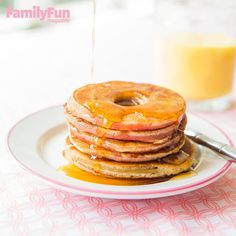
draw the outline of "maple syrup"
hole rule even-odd
[[[96,0],[93,0],[92,2],[93,8],[93,12],[92,16],[93,14],[92,23],[92,35],[91,50],[92,48],[91,54],[92,52],[91,59],[91,63],[90,76],[92,81],[94,80],[95,62],[95,43],[96,33],[95,29],[96,17]],[[94,101],[94,95],[96,91],[95,90],[94,88],[91,92],[92,101]]]
[[[92,27],[92,55],[91,70],[91,78],[93,81],[94,77],[94,72],[95,56],[95,32],[96,34],[95,30],[96,14],[96,0],[93,0],[93,12]]]
[[[70,165],[65,165],[58,168],[58,170],[62,172],[66,175],[73,178],[92,183],[123,186],[127,186],[144,185],[158,183],[170,180],[180,180],[189,178],[193,177],[197,175],[197,172],[193,169],[190,170],[186,172],[178,174],[179,175],[164,177],[158,178],[128,179],[110,178],[92,174],[83,170],[72,164],[68,164]],[[186,142],[186,144],[183,149],[186,154],[190,155],[194,155],[195,158],[196,152],[197,151],[193,151],[192,145],[190,142]],[[100,168],[99,164],[95,164],[93,167],[98,173]],[[90,158],[93,159],[93,157]]]
[[[152,123],[159,124],[159,128],[168,126],[172,124],[178,125],[184,116],[185,110],[185,101],[181,96],[167,89],[152,85],[146,84],[140,84],[128,82],[117,82],[114,81],[101,84],[95,84],[78,89],[74,92],[73,97],[69,102],[69,110],[71,105],[70,104],[79,104],[87,109],[92,114],[99,119],[98,123],[103,127],[113,129],[113,125],[116,123],[137,123],[141,126]]]
[[[198,173],[193,170],[191,170],[177,175],[172,177],[170,176],[166,177],[141,179],[127,179],[109,178],[92,174],[83,170],[72,164],[68,164],[70,165],[65,165],[58,168],[58,170],[62,172],[66,175],[73,178],[84,181],[92,183],[123,186],[127,186],[144,185],[157,183],[164,182],[170,180],[178,180],[190,178],[196,176],[197,174]],[[100,167],[95,167],[98,168]]]
[[[178,180],[185,179],[193,177],[197,175],[197,172],[193,170],[188,170],[190,171],[184,172],[182,173],[172,177],[171,180]]]
[[[66,175],[73,178],[92,183],[103,184],[109,185],[128,186],[141,185],[157,183],[166,181],[170,179],[171,177],[152,178],[148,179],[127,179],[109,178],[92,174],[83,170],[72,164],[68,164],[70,165],[61,166],[58,170],[62,172]],[[95,167],[98,168],[100,167]]]

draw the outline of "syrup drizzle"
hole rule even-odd
[[[149,184],[157,183],[167,181],[171,179],[175,180],[187,178],[194,176],[197,174],[194,170],[192,170],[185,172],[173,177],[169,176],[169,177],[154,178],[146,179],[121,179],[109,178],[92,174],[83,170],[72,164],[68,164],[70,165],[65,165],[58,168],[58,170],[62,172],[66,175],[70,177],[89,182],[94,183],[112,185],[125,186],[129,186]],[[92,31],[92,46],[91,44],[92,51],[91,68],[90,72],[90,76],[92,81],[94,80],[95,68],[95,51],[96,29],[96,0],[92,0],[93,8]],[[94,98],[95,90],[92,90],[92,100],[90,104],[88,104],[90,108],[95,114],[97,110],[96,108],[96,104],[94,104]],[[113,122],[109,122],[106,116],[102,116],[103,120],[103,126],[109,129],[112,123]],[[179,126],[177,131],[184,132]],[[91,159],[96,159],[96,156],[91,155]],[[98,164],[95,169],[99,170],[100,166]],[[90,149],[94,149],[94,145],[90,145]],[[144,114],[140,112],[140,116],[144,116]]]
[[[141,127],[151,123],[159,123],[158,128],[166,127],[172,124],[178,124],[185,111],[185,104],[183,98],[176,94],[168,90],[146,84],[146,85],[127,83],[125,84],[117,82],[111,82],[109,83],[100,84],[97,86],[93,86],[87,87],[82,90],[75,91],[74,96],[75,101],[81,104],[91,113],[96,117],[96,123],[106,128],[117,129],[116,124],[117,123],[123,122],[127,124],[132,123],[141,123]],[[127,94],[130,94],[130,90],[142,92],[148,101],[141,104],[142,105],[130,106],[125,106],[116,104],[117,97],[126,98]],[[117,94],[121,87],[122,85],[122,95]],[[96,91],[91,96],[91,90],[96,89]]]
[[[94,74],[95,60],[95,43],[96,33],[95,31],[96,27],[95,29],[96,23],[95,25],[96,21],[96,0],[93,0],[93,13],[92,28],[92,55],[91,70],[91,77],[92,81],[94,78]]]
[[[95,47],[96,31],[96,0],[92,0],[93,8],[93,12],[92,16],[93,14],[92,25],[92,33],[91,37],[92,35],[91,48],[91,62],[90,75],[91,81],[93,81],[95,76]],[[94,100],[95,90],[93,89],[91,92],[92,103]]]

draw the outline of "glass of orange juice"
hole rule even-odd
[[[158,0],[157,5],[156,23],[157,33],[155,40],[156,45],[155,58],[156,56],[157,79],[158,83],[162,85],[170,88],[178,92],[185,97],[190,108],[200,110],[207,110],[215,111],[227,109],[231,104],[231,96],[233,88],[233,83],[235,75],[236,61],[236,3],[232,0],[225,1],[213,0]]]

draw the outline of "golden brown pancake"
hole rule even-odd
[[[188,170],[192,165],[194,161],[195,149],[191,143],[184,135],[184,131],[187,121],[185,113],[186,107],[184,99],[178,94],[168,89],[150,84],[143,84],[119,81],[105,82],[107,83],[92,84],[76,89],[68,100],[64,107],[64,111],[69,131],[69,136],[66,142],[64,154],[65,158],[71,163],[83,170],[93,174],[111,178],[134,179],[147,179],[172,176]]]
[[[81,132],[71,127],[70,131],[72,135],[73,135],[79,140],[85,142],[89,144],[95,145],[99,147],[102,147],[109,150],[117,152],[122,152],[141,153],[152,152],[160,150],[166,147],[168,147],[177,144],[184,136],[182,132],[178,132],[172,139],[168,139],[163,142],[159,144],[141,142],[137,141],[126,141],[111,139],[105,139],[97,137],[91,134],[85,132]]]
[[[139,131],[126,131],[114,130],[101,127],[92,124],[80,118],[73,116],[70,112],[65,109],[65,114],[66,120],[69,126],[71,126],[81,131],[82,132],[86,132],[94,135],[98,137],[128,141],[134,141],[149,142],[154,143],[152,142],[160,143],[162,139],[166,140],[172,137],[174,133],[178,130],[184,130],[187,122],[187,119],[185,115],[181,122],[179,125],[174,124],[167,127],[155,130]]]
[[[169,176],[174,175],[187,171],[192,165],[194,161],[195,149],[194,147],[189,154],[190,155],[186,155],[185,151],[172,155],[172,159],[170,156],[168,164],[164,158],[161,162],[159,161],[151,161],[143,163],[130,163],[118,162],[109,160],[102,158],[92,159],[91,156],[86,154],[79,151],[67,140],[66,147],[64,154],[65,158],[71,163],[84,170],[94,174],[103,176],[107,177],[118,178],[129,178],[133,179],[138,178],[153,178]],[[173,160],[171,164],[171,160]]]
[[[178,125],[182,119],[184,115],[186,107],[184,99],[178,94],[168,89],[154,85],[119,81],[110,81],[110,82],[86,85],[76,90],[67,102],[66,109],[74,115],[95,125],[110,129],[119,130],[154,130],[170,126],[174,124]]]
[[[179,143],[166,148],[164,148],[156,152],[142,153],[132,153],[116,152],[105,149],[101,147],[98,147],[94,145],[92,146],[88,144],[85,142],[79,140],[75,137],[71,134],[69,138],[72,145],[79,151],[89,155],[92,156],[99,158],[104,158],[120,162],[131,162],[135,163],[140,162],[144,162],[159,159],[163,157],[165,157],[171,154],[179,152],[179,151],[183,146],[185,142],[185,138],[181,139]]]

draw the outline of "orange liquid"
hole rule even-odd
[[[125,186],[139,185],[150,184],[166,181],[170,179],[170,177],[166,177],[149,179],[122,179],[108,178],[92,174],[81,169],[72,164],[71,164],[60,167],[58,170],[61,171],[68,176],[71,177],[84,181],[93,183],[102,184],[112,185]]]
[[[190,171],[185,172],[177,175],[171,178],[171,180],[177,180],[189,178],[197,175],[197,172],[193,171],[195,170],[190,170]]]
[[[124,179],[108,178],[92,174],[83,170],[72,164],[71,164],[60,167],[58,170],[62,172],[66,175],[73,178],[92,183],[103,184],[112,185],[123,186],[127,186],[144,185],[157,183],[164,182],[170,180],[179,180],[189,178],[197,175],[196,171],[191,170],[180,174],[175,176],[157,178],[143,179]]]
[[[158,64],[159,77],[164,85],[178,92],[186,98],[192,100],[208,99],[223,96],[228,94],[232,91],[236,57],[236,42],[227,38],[218,36],[185,35],[175,35],[175,37],[165,39],[161,44],[160,50],[156,53],[160,56]]]

